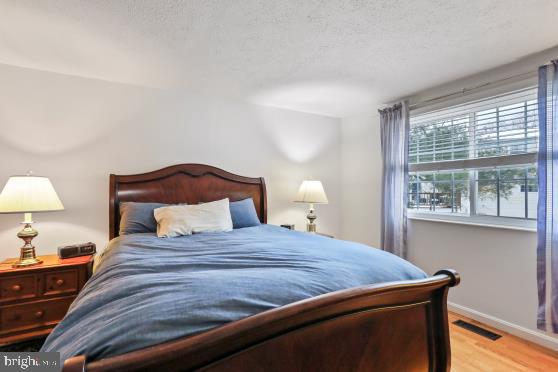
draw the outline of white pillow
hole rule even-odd
[[[212,202],[195,205],[175,205],[158,208],[154,210],[154,216],[157,222],[157,233],[158,237],[173,237],[195,233],[204,232],[223,232],[232,231],[233,225],[229,207],[229,198]]]

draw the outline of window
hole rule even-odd
[[[409,174],[408,209],[413,213],[426,213],[441,216],[460,216],[467,217],[488,216],[502,219],[511,218],[529,220],[536,219],[538,193],[536,161],[538,143],[537,88],[530,88],[445,109],[416,115],[411,112],[409,143]]]

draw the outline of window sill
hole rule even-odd
[[[475,216],[471,217],[467,216],[455,216],[439,215],[427,213],[408,213],[408,218],[414,220],[458,224],[490,228],[495,228],[512,230],[533,232],[537,232],[536,221],[501,217],[481,216]]]

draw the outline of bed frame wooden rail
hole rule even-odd
[[[208,331],[113,357],[88,362],[85,354],[65,360],[63,372],[148,371],[289,371],[431,371],[438,372],[450,370],[450,345],[447,312],[447,296],[449,288],[459,284],[460,276],[454,270],[443,270],[426,279],[385,283],[346,289],[297,302],[242,319]],[[248,196],[253,197],[261,220],[266,221],[265,185],[262,178],[249,178],[237,176],[210,166],[185,164],[141,175],[127,176],[111,176],[111,237],[118,233],[118,201],[188,202],[207,201],[226,196],[238,200]],[[175,191],[177,186],[186,192],[187,199]]]

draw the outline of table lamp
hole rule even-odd
[[[16,267],[29,266],[42,263],[42,261],[36,258],[35,248],[30,242],[39,234],[32,226],[32,213],[63,210],[64,207],[56,193],[49,179],[45,177],[33,176],[30,171],[27,175],[21,176],[13,176],[9,178],[0,195],[0,213],[24,213],[24,228],[16,235],[24,241],[24,243],[20,250],[20,259],[12,266]]]
[[[307,232],[316,232],[316,225],[314,222],[317,217],[316,212],[315,214],[314,204],[327,204],[328,200],[321,182],[314,180],[304,180],[299,188],[297,196],[295,202],[309,203],[309,211],[307,215],[308,222],[307,227]]]

